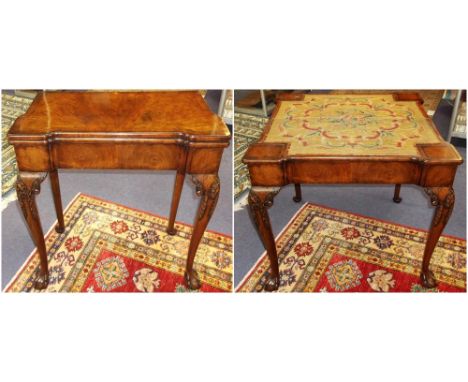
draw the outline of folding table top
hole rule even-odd
[[[38,94],[27,113],[18,119],[10,130],[10,139],[23,135],[36,136],[54,134],[89,136],[97,133],[113,135],[139,134],[172,135],[182,134],[215,138],[219,136],[220,140],[227,140],[230,135],[229,131],[222,120],[211,111],[201,95],[198,91],[45,91]]]
[[[259,142],[272,143],[288,143],[287,156],[407,156],[418,155],[417,144],[435,144],[444,142],[419,101],[415,100],[399,100],[394,94],[374,95],[351,94],[347,95],[316,95],[304,94],[293,100],[282,100],[270,120]]]

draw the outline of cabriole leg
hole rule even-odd
[[[195,270],[193,268],[194,259],[200,242],[211,217],[216,206],[220,189],[220,184],[218,174],[206,174],[198,175],[192,175],[192,179],[196,187],[196,192],[201,198],[196,216],[188,253],[185,276],[185,282],[190,289],[199,289],[201,284]]]
[[[253,187],[248,196],[249,206],[259,233],[268,255],[270,262],[271,272],[268,280],[265,286],[265,290],[270,291],[278,290],[280,283],[278,257],[274,238],[267,209],[273,205],[274,196],[279,192],[280,188],[259,188]]]
[[[452,187],[434,187],[425,189],[426,193],[430,196],[432,205],[436,207],[428,235],[424,252],[421,274],[421,281],[423,286],[427,288],[434,288],[437,284],[433,274],[429,269],[429,266],[434,249],[440,237],[442,232],[448,221],[452,212],[455,200],[455,195]]]
[[[44,237],[38,212],[35,199],[36,195],[40,193],[40,185],[45,178],[47,173],[20,172],[17,178],[16,189],[19,202],[33,240],[39,253],[40,259],[40,271],[35,281],[34,287],[37,289],[46,289],[48,282],[48,261]]]

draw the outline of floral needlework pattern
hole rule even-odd
[[[380,269],[372,272],[368,275],[367,281],[373,290],[381,292],[388,292],[394,287],[396,282],[393,278],[393,274],[384,270]]]
[[[170,235],[166,232],[168,219],[119,205],[90,196],[79,194],[64,212],[65,232],[61,234],[51,229],[45,238],[49,267],[49,282],[45,292],[174,292],[182,292],[186,288],[184,277],[189,246],[193,227],[182,223],[175,223],[176,235]],[[230,292],[232,288],[232,238],[218,233],[206,231],[202,238],[194,260],[194,267],[202,286],[197,292]],[[34,288],[36,278],[39,273],[40,264],[38,252],[34,251],[21,269],[6,288],[6,292],[42,292]]]
[[[466,243],[463,239],[441,236],[432,256],[430,267],[439,285],[434,289],[424,289],[419,278],[427,233],[420,230],[307,203],[301,209],[276,239],[276,244],[279,263],[279,292],[461,292],[466,291]],[[240,292],[263,292],[271,271],[268,257],[265,252],[258,262],[247,274],[236,289]]]
[[[413,155],[417,154],[416,143],[436,143],[440,141],[427,116],[416,101],[395,101],[392,95],[306,95],[302,101],[283,101],[276,114],[264,142],[278,142],[291,143],[288,154],[293,155],[322,154],[329,155],[333,154],[370,155]]]
[[[363,276],[359,268],[356,263],[352,260],[348,260],[342,262],[336,263],[330,266],[326,274],[331,287],[338,291],[344,291],[359,285],[361,280]]]

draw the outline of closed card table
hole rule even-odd
[[[425,287],[432,288],[437,284],[429,267],[432,253],[453,209],[455,195],[452,186],[457,168],[463,160],[454,147],[443,140],[422,106],[422,100],[417,93],[396,93],[380,95],[350,94],[338,95],[326,95],[295,94],[285,95],[278,103],[259,141],[249,147],[243,160],[248,167],[252,186],[249,196],[249,205],[260,235],[268,254],[271,267],[266,289],[270,291],[276,290],[279,285],[278,257],[267,209],[273,205],[274,196],[278,193],[281,187],[291,183],[295,185],[294,201],[301,201],[301,184],[395,184],[394,202],[400,203],[400,184],[414,184],[424,187],[431,200],[432,205],[436,207],[428,235],[422,262],[421,281]]]
[[[40,184],[49,173],[58,223],[55,230],[59,233],[65,231],[57,169],[98,169],[175,170],[176,175],[167,233],[175,234],[174,224],[185,176],[190,173],[198,194],[201,198],[196,216],[187,258],[185,280],[189,288],[195,289],[201,286],[193,267],[193,262],[198,246],[215,207],[220,189],[218,171],[224,148],[229,145],[230,133],[221,119],[210,111],[202,96],[195,91],[132,92],[40,92],[26,114],[16,120],[8,134],[9,142],[14,146],[19,170],[16,188],[19,202],[40,256],[41,266],[35,285],[37,289],[46,288],[48,281],[48,265],[46,248],[35,197],[40,191]]]

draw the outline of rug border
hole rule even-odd
[[[237,293],[239,289],[243,286],[259,264],[267,254],[267,253],[266,249],[262,254],[257,260],[248,272],[244,277],[239,284],[240,285],[234,289],[235,293]],[[297,216],[301,213],[303,209],[305,209],[307,205],[312,203],[305,202],[302,206],[293,216],[284,227],[276,236],[275,239],[275,243],[284,232],[284,231],[288,229]],[[235,275],[235,270],[234,273]]]
[[[28,266],[31,261],[33,256],[35,253],[38,247],[34,247],[34,248],[23,264],[11,279],[5,287],[2,292],[3,293],[7,293],[8,290],[11,286],[17,279],[23,270]],[[55,219],[50,228],[44,235],[44,239],[48,239],[47,238],[55,227],[59,220]],[[66,211],[71,205],[82,193],[78,192],[66,206],[62,211]]]
[[[84,196],[85,196],[105,202],[117,205],[118,206],[150,215],[156,217],[166,220],[168,220],[168,217],[157,214],[144,210],[128,206],[102,198],[84,193],[79,193]],[[228,238],[233,239],[230,235],[213,230],[209,229],[206,229],[205,232],[215,233],[215,234]],[[193,224],[190,224],[182,222],[176,219],[175,223],[182,225],[186,227],[193,227]]]
[[[420,232],[428,233],[428,230],[397,223],[391,221],[364,215],[348,211],[326,206],[319,204],[308,202],[306,202],[292,217],[281,231],[281,232],[277,234],[275,238],[275,243],[287,228],[288,229],[292,222],[302,210],[306,208],[307,205],[311,205],[330,210],[339,212],[343,212],[354,215],[364,218],[375,220],[383,223],[395,225],[414,230]],[[265,250],[244,277],[234,291],[236,294],[243,287],[247,280],[252,274],[256,269],[259,264],[267,254],[266,250]],[[444,234],[440,236],[445,237],[462,241],[467,242],[466,238],[463,238],[452,235],[446,235]],[[234,272],[235,275],[235,269]]]
[[[84,196],[104,202],[112,204],[131,210],[139,212],[153,216],[158,218],[167,220],[167,217],[136,208],[125,206],[125,205],[108,200],[92,195],[86,193],[78,192],[73,198],[66,206],[63,210],[66,211],[80,196]],[[2,293],[7,293],[8,289],[17,279],[23,270],[28,266],[32,259],[38,247],[35,247],[27,258],[23,264],[11,279],[2,291]],[[206,230],[204,231],[216,234],[232,240],[233,238],[232,236],[212,230]],[[43,235],[46,240],[47,238],[55,227],[58,221],[56,218],[49,230]],[[186,227],[194,227],[192,225],[182,222],[176,220],[175,223],[182,225]],[[233,259],[234,257],[234,250],[233,252]]]
[[[308,202],[305,204],[309,204],[321,207],[327,209],[340,212],[345,212],[347,213],[356,215],[360,217],[371,219],[385,223],[390,224],[398,225],[407,228],[422,232],[428,233],[429,231],[426,229],[419,228],[403,224],[397,223],[393,221],[378,218],[374,218],[374,217],[352,212],[346,210],[342,210],[335,208],[313,203]],[[444,234],[440,236],[442,237],[446,237],[463,241],[468,241],[466,240],[468,239],[459,237],[452,235]]]

